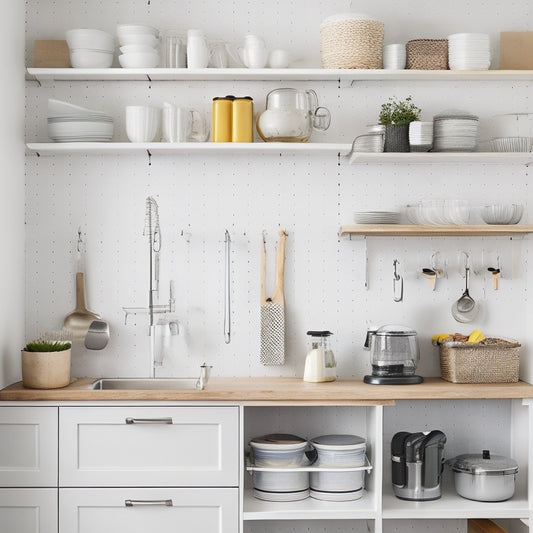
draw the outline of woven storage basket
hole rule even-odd
[[[369,19],[358,19],[353,15],[338,15],[326,19],[322,24],[320,29],[321,35],[321,55],[323,68],[340,69],[382,69],[384,32],[384,23]]]
[[[440,362],[442,378],[453,383],[502,383],[517,382],[519,378],[519,349],[521,345],[517,342],[500,339],[487,339],[491,344],[456,342],[450,342],[440,345]]]
[[[406,42],[406,69],[429,70],[444,70],[448,69],[448,39],[417,39]]]

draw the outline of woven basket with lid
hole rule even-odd
[[[322,22],[320,30],[321,34],[321,55],[323,68],[342,69],[382,69],[383,42],[384,38],[384,24],[366,15],[348,13],[330,16]]]

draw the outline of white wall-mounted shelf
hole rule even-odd
[[[189,154],[281,154],[332,155],[347,156],[350,152],[352,144],[340,143],[286,143],[280,142],[264,143],[260,142],[254,143],[215,143],[211,142],[199,143],[167,143],[161,142],[141,143],[119,142],[78,142],[52,143],[27,143],[27,150],[42,156],[77,154],[109,154],[113,155],[124,154]]]
[[[209,80],[230,81],[249,80],[265,81],[270,80],[337,81],[394,81],[409,80],[448,81],[462,80],[469,81],[477,80],[484,81],[520,80],[529,81],[533,80],[533,70],[481,70],[477,71],[457,70],[396,70],[374,69],[330,69],[314,68],[260,69],[234,68],[177,69],[163,68],[141,69],[111,68],[27,68],[28,78],[40,81],[80,81],[103,80],[130,81],[176,81],[185,80],[196,81]]]
[[[464,164],[494,164],[517,165],[529,165],[533,163],[533,152],[412,152],[402,153],[398,152],[380,153],[354,152],[350,154],[350,164],[404,164],[408,165],[419,164],[443,164],[447,163]]]
[[[486,224],[480,225],[427,225],[377,224],[371,225],[361,224],[354,225],[345,225],[341,226],[340,235],[347,235],[383,237],[414,236],[443,237],[450,236],[454,237],[465,236],[519,236],[533,233],[533,225],[490,225]]]

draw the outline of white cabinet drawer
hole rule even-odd
[[[0,487],[50,487],[57,486],[57,475],[58,411],[56,407],[0,407]]]
[[[57,489],[48,488],[44,489],[0,489],[0,530],[4,533],[57,533],[58,522],[57,507],[58,509]]]
[[[131,407],[60,407],[60,457],[59,486],[115,486],[237,486],[239,478],[239,416],[237,407]]]
[[[162,488],[78,489],[69,488],[59,490],[59,512],[61,517],[59,533],[115,533],[119,532],[136,533],[156,532],[161,533],[176,533],[177,531],[201,533],[239,533],[238,488],[202,488],[190,489]]]

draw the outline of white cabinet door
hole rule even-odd
[[[0,407],[0,487],[50,487],[57,486],[57,479],[58,411],[56,407]]]
[[[239,478],[239,413],[237,407],[146,407],[133,406],[129,407],[60,407],[60,467],[59,482],[62,487],[121,486],[237,486]]]
[[[183,489],[168,488],[164,489],[138,488],[72,489],[59,490],[60,528],[58,533],[115,533],[119,532],[136,533],[145,533],[149,532],[166,533],[190,532],[199,533],[239,533],[238,489],[210,488]]]
[[[5,533],[57,533],[58,527],[58,521],[57,510],[58,506],[57,495],[57,489],[48,488],[34,489],[0,489],[0,532]]]

